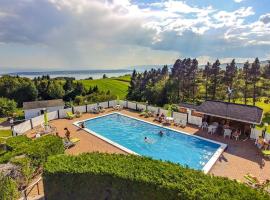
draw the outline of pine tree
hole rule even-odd
[[[250,71],[250,75],[251,81],[253,85],[253,103],[254,107],[256,103],[256,98],[257,90],[256,83],[258,82],[260,74],[261,74],[260,71],[260,62],[258,58],[257,57],[253,63],[252,63]]]

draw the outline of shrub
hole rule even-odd
[[[84,154],[76,156],[61,155],[50,157],[45,165],[44,174],[44,188],[46,198],[51,200],[58,199],[66,200],[69,199],[153,199],[208,199],[243,199],[247,200],[264,199],[269,199],[269,196],[261,191],[257,191],[250,188],[243,184],[220,177],[215,177],[206,175],[199,171],[184,168],[178,165],[171,163],[154,160],[149,158],[130,155],[102,154],[95,153],[90,154]]]
[[[17,107],[17,103],[13,100],[12,100],[5,98],[0,98],[0,117],[5,117],[10,116],[14,113],[15,113]]]
[[[0,157],[0,163],[8,162],[12,157],[25,154],[26,155],[31,159],[33,165],[37,167],[43,164],[46,160],[48,156],[53,155],[60,154],[64,153],[64,149],[63,144],[61,138],[55,136],[49,135],[42,137],[35,140],[30,139],[25,136],[18,136],[10,138],[6,141],[6,143],[9,149],[6,153],[1,156]]]
[[[3,200],[14,200],[18,199],[19,195],[16,182],[11,178],[10,177],[6,177],[2,174],[0,172],[0,199]]]

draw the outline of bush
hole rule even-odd
[[[84,154],[76,156],[61,155],[50,157],[45,165],[44,174],[43,173],[44,183],[45,197],[50,200],[59,199],[65,200],[70,199],[153,199],[208,199],[243,199],[247,200],[264,199],[269,199],[269,196],[261,191],[257,191],[250,188],[243,184],[220,177],[215,177],[206,175],[199,171],[184,168],[178,165],[171,163],[154,160],[149,158],[130,155],[103,154],[95,153],[90,154]]]
[[[14,100],[12,100],[5,98],[0,98],[0,117],[6,117],[10,116],[14,113],[16,112],[17,104]]]
[[[49,135],[33,140],[30,139],[25,136],[18,136],[10,138],[6,141],[9,151],[8,151],[0,157],[0,163],[4,163],[9,161],[12,157],[25,154],[26,155],[31,159],[33,165],[37,167],[41,165],[46,161],[48,156],[53,155],[60,154],[64,153],[64,149],[63,144],[61,138],[55,136]]]
[[[0,172],[0,199],[3,200],[17,200],[19,196],[19,195],[16,182],[11,178],[10,177],[6,177],[2,174]]]

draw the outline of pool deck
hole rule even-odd
[[[228,145],[228,147],[219,158],[212,168],[209,173],[218,176],[222,176],[227,177],[231,179],[244,180],[243,177],[245,174],[250,173],[258,177],[258,179],[262,181],[270,178],[270,160],[263,158],[260,152],[254,144],[254,140],[240,141],[236,141],[228,138],[224,139],[223,136],[217,135],[210,135],[194,126],[188,126],[185,128],[170,126],[171,128],[191,134],[199,136],[219,142],[224,143]],[[64,128],[67,127],[71,133],[71,137],[76,137],[81,140],[73,147],[65,151],[67,154],[76,155],[85,152],[95,152],[118,153],[127,154],[127,153],[116,147],[104,141],[73,125],[74,122],[96,117],[102,115],[114,112],[112,109],[107,109],[104,113],[98,114],[85,114],[80,118],[76,118],[72,120],[61,119],[50,121],[50,124],[54,125],[57,129],[60,136],[64,138]],[[122,110],[120,113],[148,121],[153,123],[153,118],[148,118],[140,117],[138,113],[133,111],[127,110]],[[34,133],[34,130],[30,130],[32,131],[27,132],[27,136],[33,137]]]

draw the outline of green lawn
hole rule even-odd
[[[103,91],[107,92],[109,89],[111,92],[111,93],[117,96],[119,96],[120,99],[125,99],[127,92],[130,80],[130,76],[129,75],[125,75],[127,76],[124,76],[113,78],[100,79],[92,80],[80,80],[80,83],[81,81],[88,90],[90,86],[94,87],[96,84],[100,90]]]
[[[0,137],[7,137],[12,136],[12,134],[11,130],[0,130]]]

